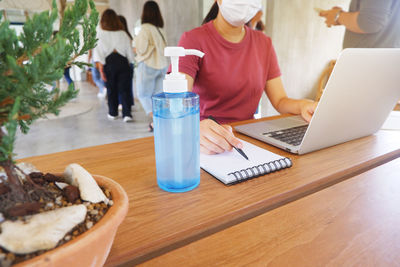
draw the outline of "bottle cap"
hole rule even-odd
[[[186,77],[184,74],[179,73],[179,57],[190,55],[194,55],[198,56],[202,58],[204,55],[204,53],[198,50],[192,49],[185,49],[182,47],[165,47],[164,52],[165,57],[171,57],[171,63],[172,67],[171,70],[172,70],[170,74],[166,74],[165,78],[163,82],[163,88],[164,92],[171,93],[176,93],[187,92],[188,88]]]

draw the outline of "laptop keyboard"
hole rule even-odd
[[[300,126],[277,131],[263,133],[263,135],[273,138],[292,145],[296,146],[300,145],[305,133],[308,126],[309,125],[304,125]]]

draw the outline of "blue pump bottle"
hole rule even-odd
[[[187,81],[184,74],[179,73],[179,57],[187,55],[195,55],[203,58],[204,54],[198,50],[188,49],[181,47],[166,47],[164,52],[165,56],[171,56],[172,73],[166,75],[163,85],[164,92],[156,95],[152,97],[153,110],[154,136],[157,178],[157,182],[160,188],[169,192],[185,192],[196,188],[200,182],[200,168],[199,159],[200,155],[199,122],[199,95],[188,91]]]

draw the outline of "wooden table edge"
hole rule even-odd
[[[381,165],[400,157],[400,149],[396,150],[363,163],[355,165],[351,168],[340,172],[335,173],[323,179],[311,183],[307,185],[308,190],[304,190],[304,186],[298,187],[290,191],[273,197],[232,213],[226,214],[222,217],[207,223],[211,227],[198,226],[199,230],[191,229],[186,238],[177,241],[173,239],[164,238],[163,246],[153,247],[151,243],[147,248],[152,252],[138,254],[134,257],[129,257],[134,253],[129,253],[120,256],[118,260],[108,261],[105,266],[131,266],[139,264],[196,241],[243,222],[274,209],[282,206],[309,195],[320,191],[326,188],[343,181]],[[247,212],[250,208],[251,212]],[[158,240],[157,244],[161,244]],[[200,230],[206,228],[206,230]]]

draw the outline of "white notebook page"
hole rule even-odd
[[[200,167],[214,176],[221,181],[226,184],[231,183],[235,180],[235,178],[227,174],[237,171],[250,168],[278,160],[286,158],[284,157],[252,144],[242,140],[241,141],[243,144],[243,150],[250,160],[247,160],[234,149],[231,151],[227,151],[223,153],[219,154],[212,155],[200,154]]]

